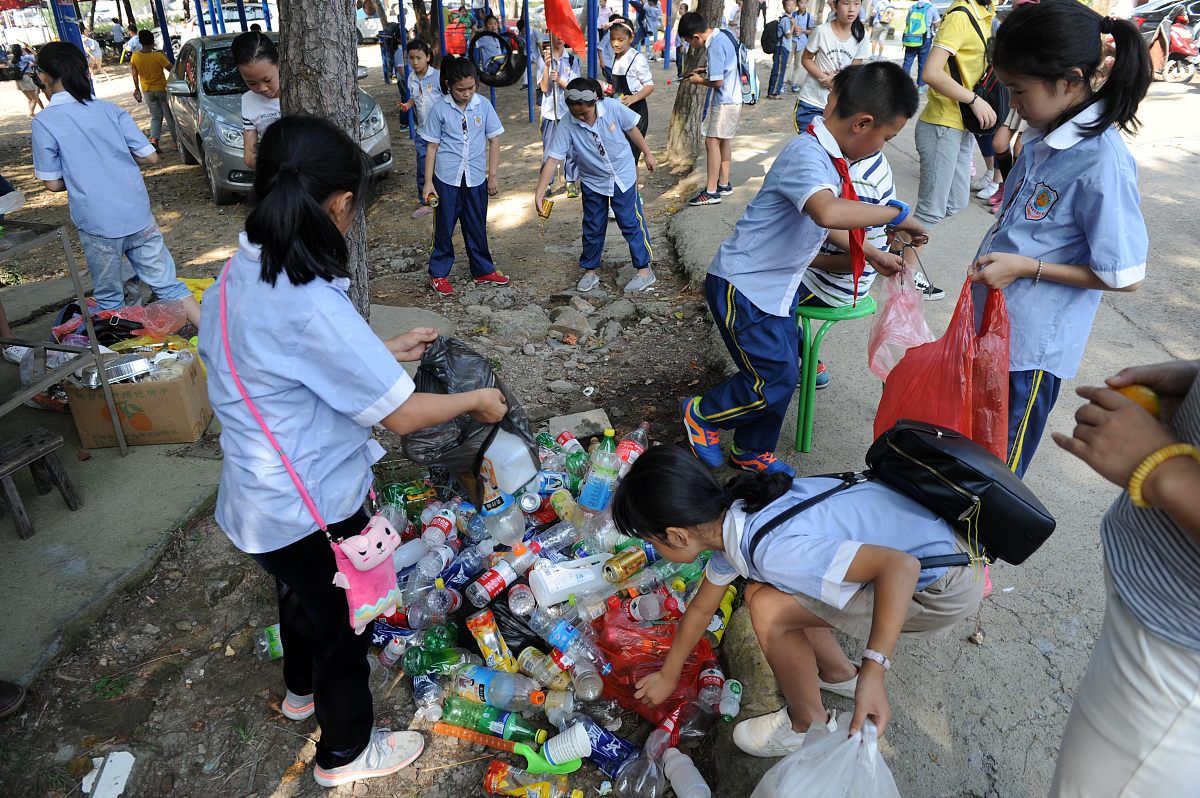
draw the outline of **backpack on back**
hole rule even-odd
[[[738,39],[732,32],[722,27],[721,32],[729,37],[735,48],[737,68],[743,104],[753,105],[757,102],[759,91],[759,85],[756,72],[752,67],[748,49]]]
[[[929,30],[928,14],[929,6],[927,2],[918,2],[909,9],[902,39],[903,47],[918,47],[922,46]]]
[[[767,53],[773,53],[780,43],[779,28],[779,20],[772,20],[766,24],[760,38],[760,45],[763,51]]]

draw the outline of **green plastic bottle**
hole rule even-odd
[[[446,623],[433,626],[424,632],[421,646],[430,652],[440,652],[455,646],[457,642],[457,629],[454,624]]]
[[[447,698],[443,711],[442,720],[454,725],[509,740],[531,744],[540,744],[545,742],[548,733],[544,730],[535,728],[518,715],[492,706],[472,703],[452,694]]]
[[[451,673],[464,664],[483,663],[480,658],[461,648],[452,647],[439,651],[432,651],[422,646],[410,647],[405,653],[403,661],[405,672],[410,675],[437,674],[446,674]]]
[[[606,429],[604,432],[604,436],[600,443],[598,448],[604,451],[616,453],[617,444],[615,436],[615,431],[612,429]]]

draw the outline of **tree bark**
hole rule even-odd
[[[441,40],[440,35],[435,35],[424,0],[412,0],[412,4],[418,36],[432,47],[433,55],[431,62],[434,68],[440,68],[441,52]]]
[[[326,118],[346,131],[355,142],[359,142],[359,107],[356,82],[357,48],[354,0],[323,0],[319,2],[304,0],[279,0],[279,33],[281,104],[282,115],[309,114]],[[369,291],[366,252],[366,226],[364,209],[361,205],[346,238],[349,249],[350,298],[362,316],[369,319]]]
[[[692,164],[703,145],[702,129],[704,101],[709,89],[691,83],[685,78],[679,85],[669,124],[667,144],[667,161],[674,164]],[[716,30],[723,6],[723,0],[698,0],[695,11],[701,15],[714,30],[713,35],[720,35]],[[684,64],[684,75],[690,74],[706,57],[705,49],[694,47],[689,48]]]
[[[738,38],[751,52],[751,65],[754,65],[753,52],[759,46],[756,37],[757,25],[759,17],[757,4],[757,0],[743,0],[743,11],[740,15]],[[750,10],[754,13],[747,13],[746,6],[753,6]]]
[[[130,0],[123,0],[123,3],[127,17],[126,26],[136,23]]]

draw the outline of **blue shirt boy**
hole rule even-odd
[[[1044,129],[1027,131],[1024,148],[1006,182],[1004,208],[979,247],[977,257],[992,252],[1008,252],[1062,264],[1086,264],[1109,288],[1123,288],[1145,279],[1149,239],[1140,207],[1136,164],[1115,127],[1097,136],[1084,137],[1080,129],[1098,119],[1102,106],[1097,102],[1049,134]],[[1062,379],[1074,378],[1103,292],[1099,290],[1080,288],[1045,280],[1018,278],[1003,290],[1010,321],[1010,371],[1045,370]],[[976,316],[981,316],[986,287],[976,285]]]
[[[707,72],[708,79],[714,81],[719,79],[724,82],[720,88],[714,90],[712,102],[718,104],[738,104],[742,102],[737,60],[737,52],[734,45],[734,39],[722,29],[713,29],[707,39],[706,46],[708,55]]]
[[[734,233],[722,243],[707,272],[725,279],[763,312],[780,317],[790,317],[798,301],[797,290],[807,267],[826,239],[829,230],[816,224],[803,209],[808,199],[821,190],[829,190],[841,197],[842,183],[831,158],[843,158],[839,145],[825,127],[822,118],[813,122],[816,135],[801,134],[785,145],[768,172],[762,187],[735,226]]]
[[[427,142],[438,145],[434,165],[434,175],[443,183],[457,187],[465,181],[467,187],[476,187],[486,181],[486,141],[502,134],[504,129],[492,105],[474,94],[464,110],[460,108],[449,94],[444,94],[442,102],[433,102],[427,121],[419,132]]]
[[[571,116],[559,126],[545,156],[563,161],[572,143],[580,169],[581,181],[593,192],[611,197],[617,192],[625,193],[636,185],[636,167],[625,131],[636,128],[640,116],[616,99],[603,99],[597,103],[597,119],[593,127]]]

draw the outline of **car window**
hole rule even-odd
[[[241,77],[234,64],[230,48],[205,50],[201,74],[204,91],[205,95],[227,95],[244,93],[247,89]]]
[[[193,47],[188,47],[182,60],[183,66],[183,77],[192,91],[196,91],[196,78],[197,50]]]

